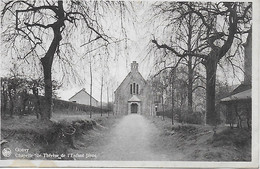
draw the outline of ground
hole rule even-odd
[[[239,131],[240,134],[244,132],[245,139],[235,139],[240,136],[229,138],[221,134],[224,131],[229,131],[228,127],[217,127],[215,136],[211,126],[189,125],[176,124],[172,127],[170,119],[164,119],[134,114],[116,119],[112,119],[108,120],[98,129],[91,131],[80,139],[74,142],[81,147],[78,149],[69,149],[69,152],[75,154],[84,152],[89,155],[86,159],[93,160],[131,160],[140,161],[144,160],[153,161],[179,161],[183,160],[200,161],[247,161],[251,159],[250,136],[249,131]],[[114,121],[110,124],[106,124],[107,121]],[[237,133],[236,129],[234,129],[230,132]],[[78,160],[82,158],[74,158]]]
[[[91,119],[87,116],[83,115],[75,115],[64,118],[57,116],[48,124],[33,120],[27,117],[21,118],[18,123],[17,118],[2,120],[2,137],[8,142],[3,144],[2,149],[8,147],[15,152],[15,148],[20,148],[29,149],[29,154],[39,154],[48,153],[48,155],[56,155],[67,154],[63,157],[43,156],[35,158],[35,156],[28,159],[52,159],[83,160],[125,160],[129,161],[133,160],[138,161],[179,161],[183,160],[192,161],[250,161],[251,157],[251,132],[244,129],[230,129],[224,126],[218,126],[214,135],[212,126],[180,124],[176,123],[172,125],[170,119],[163,120],[157,117],[145,116],[135,114],[124,116],[115,116],[106,114],[101,117],[98,114]],[[70,137],[69,135],[65,136],[59,132],[68,129],[71,123],[78,131]],[[10,158],[17,158],[13,153]],[[27,155],[21,159],[27,159]],[[8,158],[2,156],[3,160]]]
[[[81,143],[79,144],[84,145],[79,151],[71,150],[72,153],[79,153],[83,150],[87,153],[95,155],[97,160],[133,160],[137,161],[148,160],[154,161],[159,160],[168,160],[166,156],[157,152],[152,148],[154,143],[150,140],[158,139],[160,138],[159,131],[156,127],[145,118],[143,116],[135,114],[125,116],[120,119],[117,124],[110,129],[108,128],[104,128],[105,132],[99,133],[99,139],[95,141],[90,141],[94,144],[88,145]],[[85,141],[87,138],[82,140]],[[84,136],[88,137],[88,135]]]

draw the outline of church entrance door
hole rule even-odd
[[[132,103],[131,106],[131,113],[137,113],[138,109],[138,105],[136,103]]]

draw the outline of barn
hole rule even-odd
[[[79,104],[90,105],[90,104],[95,107],[98,107],[99,106],[99,102],[89,94],[86,91],[84,87],[83,89],[82,89],[71,97],[69,100],[69,101],[74,102]],[[91,104],[90,102],[91,100]]]

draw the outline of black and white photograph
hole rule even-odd
[[[215,168],[219,167],[240,168],[259,168],[259,72],[259,14],[260,6],[258,1],[120,1],[71,0],[0,0],[1,43],[0,76],[1,80],[0,167],[156,167]]]

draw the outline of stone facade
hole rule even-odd
[[[114,111],[117,114],[129,114],[133,113],[142,114],[153,114],[154,112],[154,108],[152,94],[150,88],[150,86],[142,76],[138,70],[138,63],[135,61],[131,63],[131,70],[120,85],[119,86],[114,93],[115,94]]]

